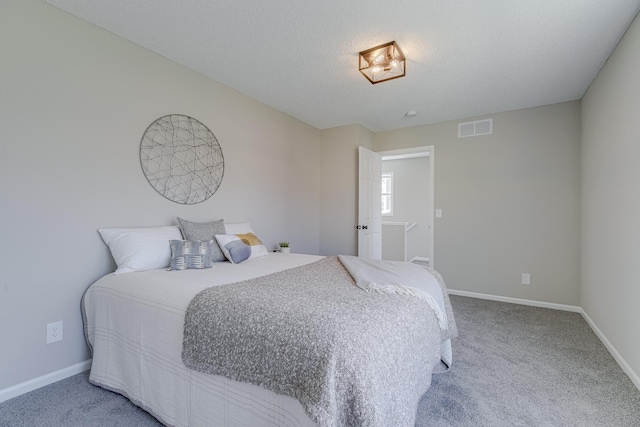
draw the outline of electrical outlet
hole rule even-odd
[[[531,279],[530,274],[526,273],[523,273],[522,276],[522,284],[525,285],[531,285]]]
[[[63,340],[63,321],[47,324],[47,332],[46,343],[49,344]]]

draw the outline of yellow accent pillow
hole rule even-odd
[[[244,234],[236,234],[237,237],[244,243],[249,246],[263,245],[263,244],[259,238],[253,233],[246,233]]]

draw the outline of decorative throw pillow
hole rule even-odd
[[[222,251],[227,259],[234,264],[240,263],[250,258],[251,254],[251,247],[243,242],[237,235],[216,235],[215,237]]]
[[[178,240],[182,237],[178,226],[166,226],[162,227],[136,228],[107,228],[98,230],[102,238],[108,246],[117,265],[116,274],[137,271],[165,268],[169,266],[171,258],[170,248],[167,243],[171,240]]]
[[[183,240],[170,240],[170,247],[172,256],[169,268],[169,270],[202,269],[213,267],[213,262],[211,258],[212,247],[215,247],[219,250],[218,244],[212,240],[205,241]]]
[[[245,243],[251,246],[251,254],[250,258],[254,258],[268,255],[268,250],[256,236],[249,221],[244,222],[230,223],[225,223],[226,235],[232,235],[241,236],[241,238],[246,240]],[[242,237],[243,236],[248,236],[251,234],[257,240],[253,240],[249,237]]]
[[[259,238],[253,233],[249,232],[250,233],[239,234],[235,234],[241,241],[250,247],[251,251],[250,258],[254,258],[268,255],[268,252],[266,248]]]
[[[215,240],[215,235],[220,234],[226,234],[225,225],[223,219],[210,222],[200,223],[188,221],[181,218],[177,217],[178,222],[184,238],[185,240],[194,241],[200,240],[201,241],[215,241],[211,248],[211,260],[214,262],[219,262],[227,260]]]

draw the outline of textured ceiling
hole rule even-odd
[[[580,99],[640,9],[640,0],[395,0],[137,0],[45,0],[53,5],[207,76],[253,98],[321,129],[359,122],[374,132]],[[397,41],[407,58],[407,77],[372,85],[357,70],[357,52],[393,40]],[[419,112],[415,118],[404,117],[410,109]]]

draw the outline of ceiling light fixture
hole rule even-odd
[[[404,55],[394,40],[393,41],[372,48],[359,53],[359,71],[373,84],[405,76],[406,59]]]

